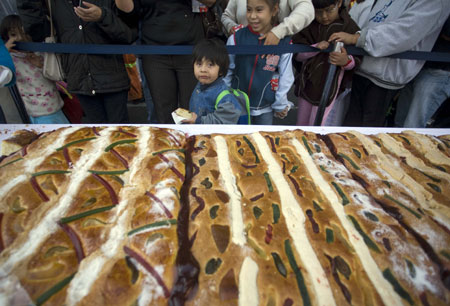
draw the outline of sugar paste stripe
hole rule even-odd
[[[348,132],[355,135],[364,146],[369,153],[369,154],[376,155],[380,162],[379,165],[396,180],[406,185],[414,194],[419,204],[425,209],[426,209],[432,213],[434,218],[445,224],[450,224],[450,209],[443,205],[432,199],[432,194],[426,190],[423,186],[419,184],[400,168],[391,162],[391,161],[371,139],[360,133],[355,131]]]
[[[363,238],[356,230],[347,218],[344,208],[342,205],[340,200],[320,172],[311,157],[303,146],[297,139],[293,139],[292,143],[295,148],[302,159],[310,175],[314,182],[324,194],[329,201],[339,220],[346,231],[351,244],[352,244],[367,274],[383,301],[385,305],[402,305],[401,298],[395,294],[390,283],[384,278],[379,268],[373,258],[366,244],[364,243]]]
[[[54,153],[56,149],[64,144],[65,139],[67,135],[76,131],[76,128],[70,127],[63,131],[62,131],[57,140],[43,150],[35,160],[29,160],[25,159],[24,167],[25,169],[25,174],[20,175],[15,178],[0,188],[0,195],[5,195],[13,188],[19,184],[23,183],[29,178],[27,174],[34,173],[36,168],[49,156]]]
[[[215,136],[214,138],[217,149],[217,158],[220,162],[218,164],[219,168],[226,192],[227,192],[230,198],[231,221],[232,238],[232,242],[240,246],[244,246],[246,242],[244,231],[243,215],[241,209],[241,195],[237,187],[235,175],[233,175],[228,153],[228,147],[225,139],[221,136]]]
[[[55,207],[48,211],[48,212],[34,230],[30,231],[26,242],[16,248],[10,255],[4,264],[2,264],[0,275],[12,273],[11,272],[14,267],[28,256],[35,252],[38,247],[42,243],[52,234],[58,229],[57,223],[60,218],[65,215],[71,204],[75,195],[82,183],[90,174],[88,170],[99,157],[102,153],[102,151],[98,149],[98,153],[91,157],[88,151],[85,155],[84,153],[76,165],[82,165],[82,166],[74,168],[70,177],[71,181],[68,185],[69,187],[60,199]],[[109,142],[108,137],[101,137],[94,141],[94,144],[99,147],[103,147]],[[113,131],[114,127],[102,130],[102,136],[107,136]],[[96,152],[94,145],[92,150]]]
[[[147,149],[151,134],[148,127],[139,127],[139,139],[137,143],[138,147],[138,155],[134,158],[129,166],[130,170],[124,176],[124,181],[127,182],[120,191],[119,196],[120,201],[115,210],[115,213],[110,222],[115,224],[108,234],[108,238],[104,244],[100,247],[100,253],[95,252],[81,262],[79,269],[73,280],[71,282],[67,291],[66,301],[68,305],[75,305],[89,294],[91,288],[105,264],[109,259],[115,256],[123,242],[128,230],[127,225],[128,215],[129,211],[126,209],[129,203],[128,199],[136,197],[135,190],[139,178],[136,174],[141,169],[140,165],[148,153]]]
[[[414,156],[410,151],[405,149],[398,141],[389,135],[378,134],[377,137],[382,140],[385,147],[392,153],[397,156],[406,157],[406,161],[409,166],[413,168],[419,169],[421,171],[433,176],[434,177],[438,177],[447,181],[450,182],[450,174],[444,172],[434,168],[428,166],[420,159]]]
[[[241,267],[239,278],[239,306],[255,306],[259,305],[259,299],[257,281],[258,270],[258,266],[250,257],[246,257]]]
[[[309,277],[314,289],[314,295],[317,300],[319,305],[336,305],[327,277],[309,241],[305,228],[305,216],[290,187],[284,176],[280,167],[273,156],[271,150],[263,136],[258,133],[254,133],[251,137],[255,140],[263,160],[265,160],[268,166],[268,170],[280,194],[281,208],[284,217],[286,221],[287,227],[295,248],[300,257],[301,261],[303,265],[303,269],[307,271],[304,277]]]

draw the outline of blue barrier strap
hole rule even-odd
[[[183,55],[192,53],[193,46],[188,45],[170,46],[138,45],[105,45],[91,44],[33,43],[16,42],[16,49],[25,51],[42,52],[67,53],[90,54],[134,54],[138,55],[151,54]],[[293,44],[291,45],[262,46],[252,45],[226,46],[229,54],[273,54],[292,53],[313,52],[322,51],[308,45]],[[443,62],[450,62],[450,53],[438,52],[407,51],[400,53],[391,55],[387,57],[393,58]],[[348,53],[354,55],[369,55],[363,49],[351,46],[346,47]],[[323,51],[324,52],[331,52],[331,47]]]

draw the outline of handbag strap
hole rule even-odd
[[[51,0],[47,0],[48,8],[50,16],[50,24],[51,32],[50,34],[53,38],[55,35],[55,31],[53,23],[52,15]]]

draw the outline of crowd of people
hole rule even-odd
[[[9,51],[15,67],[0,66],[0,83],[9,85],[15,82],[32,123],[69,123],[62,110],[64,103],[54,81],[46,79],[42,72],[42,54],[17,50],[13,46],[20,41],[41,42],[50,35],[50,17],[55,28],[58,42],[69,44],[140,44],[156,46],[193,45],[193,55],[151,54],[140,56],[143,87],[149,89],[151,103],[146,102],[155,123],[167,124],[174,123],[172,113],[179,108],[190,110],[192,116],[181,123],[188,124],[252,124],[271,125],[274,118],[284,119],[297,104],[297,126],[313,125],[320,110],[320,105],[325,105],[321,125],[385,127],[387,115],[395,100],[396,108],[394,125],[400,127],[426,127],[439,107],[450,98],[450,63],[438,63],[389,57],[405,51],[427,51],[450,52],[450,2],[437,0],[158,0],[16,0],[19,15],[9,15],[2,20],[0,30],[2,48]],[[130,123],[127,108],[130,80],[122,54],[87,54],[69,53],[60,55],[68,92],[78,98],[84,114],[83,123]],[[316,52],[261,54],[228,54],[226,46],[253,45],[284,45],[299,44],[315,47]],[[363,48],[368,55],[355,57],[347,52],[347,45]],[[292,103],[287,98],[292,88],[299,101]]]

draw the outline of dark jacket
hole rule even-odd
[[[142,23],[142,40],[143,44],[152,45],[192,45],[196,43],[204,37],[203,21],[200,14],[192,12],[192,0],[134,0],[134,9],[132,13],[138,16]]]
[[[296,77],[296,94],[300,96],[309,102],[314,105],[318,105],[320,102],[327,75],[330,65],[328,61],[329,54],[321,51],[320,53],[304,62],[301,66],[299,73]],[[345,9],[341,9],[339,13],[340,17],[330,25],[322,25],[315,20],[307,27],[292,37],[292,43],[299,44],[312,45],[323,41],[327,41],[332,34],[338,32],[344,32],[353,34],[360,30],[356,23],[352,20]],[[328,97],[327,106],[331,103],[337,91],[341,89],[337,87],[340,70],[337,68]],[[349,71],[344,71],[344,79],[341,81],[344,86],[350,82],[353,74],[354,69]],[[354,57],[356,66],[360,64],[360,58]],[[296,70],[298,66],[294,63]]]
[[[122,13],[122,19],[118,17],[118,11],[115,7],[114,0],[89,0],[89,2],[102,8],[102,16],[98,22],[83,22],[74,12],[74,8],[71,0],[51,0],[52,14],[58,42],[70,44],[131,44],[137,37],[137,30],[128,26],[123,20],[126,20],[126,15]],[[95,93],[110,93],[129,89],[129,79],[125,67],[122,55],[96,55],[74,54],[62,54],[62,64],[66,75],[69,92],[87,95],[95,95]],[[50,34],[45,31],[47,9],[43,0],[17,0],[17,7],[24,24],[25,30],[32,35],[33,40],[38,41]],[[35,30],[39,27],[43,30],[40,32]]]

